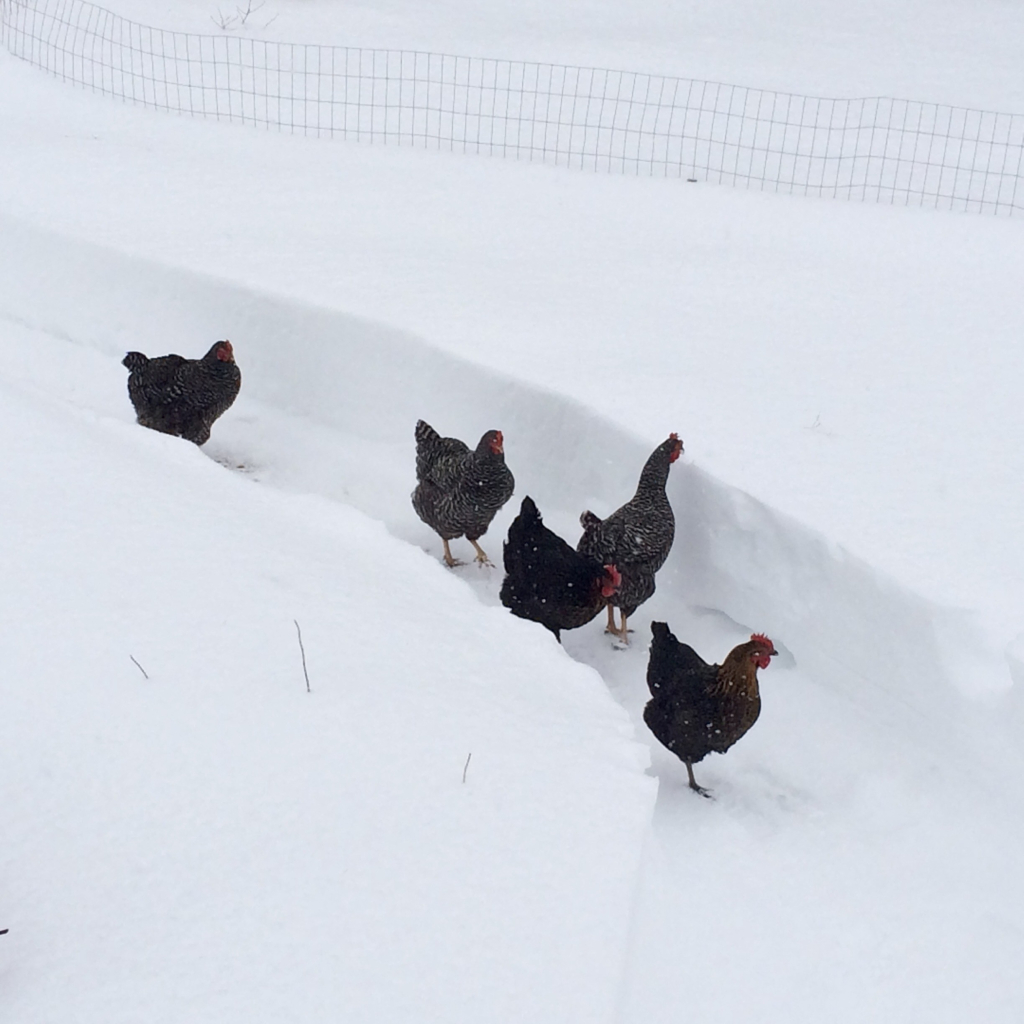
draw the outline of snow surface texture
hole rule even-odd
[[[833,0],[802,0],[782,6],[755,0],[633,0],[553,0],[483,5],[467,0],[428,3],[406,0],[338,4],[337,0],[257,0],[245,25],[231,25],[234,34],[296,42],[320,41],[367,47],[401,48],[637,70],[825,96],[890,95],[999,110],[1024,111],[1024,84],[1015,72],[1024,25],[1024,9],[998,0],[941,0],[867,0],[854,6]],[[104,0],[104,5],[126,17],[171,29],[209,34],[249,0]]]
[[[676,549],[637,628],[663,616],[705,651],[724,651],[756,626],[769,629],[783,653],[765,679],[766,710],[758,729],[722,763],[701,766],[724,806],[710,821],[685,788],[677,760],[655,750],[663,790],[643,872],[633,873],[649,805],[628,736],[595,685],[541,630],[479,605],[457,580],[344,509],[351,502],[437,555],[438,542],[408,511],[410,409],[469,437],[477,422],[501,422],[521,485],[571,537],[571,510],[630,492],[647,448],[574,404],[460,362],[395,331],[49,236],[5,221],[4,305],[47,334],[7,327],[4,376],[32,397],[9,403],[8,432],[32,438],[10,472],[13,637],[6,800],[21,838],[7,874],[14,919],[38,950],[24,965],[22,1020],[47,1019],[74,990],[99,1020],[136,1019],[117,1005],[141,969],[153,975],[140,998],[154,1019],[273,1019],[295,1005],[357,1019],[611,1019],[633,884],[640,884],[624,1019],[677,1019],[654,1012],[682,984],[697,1019],[712,1019],[724,1003],[740,1014],[755,1006],[811,1021],[824,991],[866,984],[881,1011],[940,989],[951,1021],[975,1004],[980,976],[992,1010],[1023,1005],[1004,986],[1022,949],[1013,931],[1018,898],[1011,807],[985,775],[1021,771],[1007,731],[944,684],[929,607],[791,521],[685,464],[674,469],[670,496],[684,513]],[[155,352],[229,322],[245,340],[245,391],[208,453],[270,488],[232,477],[187,444],[131,428],[117,356],[143,336]],[[596,627],[567,637],[567,651],[596,665],[637,720],[644,700],[645,645],[614,653]],[[740,985],[704,968],[740,941],[745,955],[771,965],[772,986]],[[293,615],[305,625],[322,712],[307,709],[290,625]],[[469,771],[494,787],[468,810],[458,805],[462,748],[477,752]],[[701,954],[689,960],[675,944],[680,920],[701,921]],[[60,936],[97,929],[110,938],[83,961]],[[130,653],[176,693],[148,701]],[[494,604],[497,571],[476,582],[485,603]],[[830,968],[815,986],[804,978],[823,953]],[[510,510],[485,539],[495,556]],[[733,916],[720,916],[754,863]],[[901,966],[888,985],[876,977],[895,961]],[[822,931],[834,928],[845,937],[822,947]],[[48,723],[42,753],[32,722]],[[952,937],[935,920],[957,921]]]
[[[21,0],[0,6],[0,41],[15,55],[69,83],[156,109],[328,138],[499,156],[584,170],[668,177],[786,193],[997,214],[1024,208],[1016,203],[1024,143],[1024,117],[919,101],[867,97],[830,100],[668,76],[500,59],[247,39],[235,35],[175,32],[133,22],[84,0]]]
[[[4,996],[13,1020],[737,1021],[1018,1021],[1024,1012],[1020,712],[1024,651],[1018,527],[1021,507],[1017,224],[914,212],[845,208],[411,153],[330,146],[147,115],[66,90],[0,57],[6,104],[0,114],[0,350],[6,436],[4,758]],[[631,493],[642,458],[673,428],[688,442],[670,483],[681,532],[629,652],[612,651],[597,624],[567,636],[564,654],[546,633],[495,608],[498,573],[448,574],[409,546],[441,548],[411,512],[412,424],[419,415],[466,439],[500,426],[518,485],[570,539],[581,507],[607,513]],[[639,724],[648,622],[659,617],[714,659],[755,628],[769,632],[782,654],[763,676],[764,715],[741,745],[698,770],[719,801],[694,799],[677,760],[653,745],[656,808],[619,702]],[[126,348],[196,354],[224,335],[236,344],[244,392],[203,451],[132,426],[119,359]],[[302,622],[315,693],[305,695],[292,618]],[[482,542],[496,558],[516,498]]]
[[[5,947],[4,1018],[13,1021],[453,1020],[604,1020],[617,994],[640,847],[654,792],[630,724],[597,676],[502,609],[481,609],[473,594],[431,558],[388,537],[380,525],[340,503],[255,487],[186,443],[136,428],[127,414],[114,359],[7,323],[3,326],[2,419],[9,450],[3,466],[5,667],[0,739],[4,835],[3,908],[13,941]],[[293,617],[302,625],[313,692],[306,694]]]
[[[1015,540],[1024,514],[1024,455],[1018,383],[1024,373],[1024,308],[1017,304],[1019,224],[1008,220],[780,199],[666,182],[561,173],[549,168],[397,149],[336,145],[154,115],[83,95],[11,59],[0,61],[7,107],[0,109],[5,209],[14,215],[136,254],[406,329],[439,348],[581,401],[635,433],[656,441],[677,429],[697,463],[728,482],[802,521],[934,603],[957,610],[941,631],[972,679],[1008,686],[1007,648],[1024,630],[1024,547]]]

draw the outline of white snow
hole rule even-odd
[[[221,22],[251,8],[251,17],[231,25],[229,34],[294,42],[325,42],[358,47],[397,48],[662,73],[762,88],[828,96],[886,95],[997,110],[1024,111],[1024,87],[1017,72],[1024,13],[1018,5],[997,0],[941,0],[871,0],[853,5],[832,0],[807,0],[783,5],[754,0],[582,0],[482,5],[472,0],[382,0],[340,3],[335,0],[212,0],[106,0],[105,7],[137,22],[196,33],[217,33]]]
[[[358,1020],[605,1019],[617,992],[638,859],[654,791],[627,718],[596,674],[501,609],[481,609],[470,591],[426,554],[389,537],[380,525],[340,503],[258,487],[175,439],[137,429],[126,412],[113,358],[7,324],[3,329],[3,430],[12,443],[3,465],[5,666],[0,740],[4,835],[4,915],[13,940],[5,949],[7,1019],[120,1021],[337,1019]],[[293,617],[302,627],[313,693],[306,693]]]
[[[1018,1021],[1024,1008],[1024,883],[1020,881],[1024,571],[1018,221],[776,197],[448,155],[317,142],[152,114],[66,88],[0,53],[0,418],[4,426],[2,810],[5,837],[0,912],[5,1007],[11,1020],[722,1021]],[[513,15],[441,5],[366,8],[278,3],[281,38],[307,27],[320,39],[608,63],[831,93],[886,92],[1020,109],[1006,5],[876,5],[854,25],[839,4],[802,5],[785,15],[749,4],[632,7],[621,59],[611,60],[624,9],[607,4]],[[687,441],[670,483],[680,534],[628,652],[612,651],[596,624],[555,641],[495,606],[500,573],[441,569],[438,541],[411,512],[412,425],[419,416],[467,440],[500,426],[518,492],[482,542],[494,558],[521,496],[532,494],[552,527],[574,540],[582,507],[605,514],[630,495],[646,453],[671,430]],[[717,802],[693,798],[680,763],[650,739],[641,722],[648,623],[658,617],[714,660],[754,629],[768,631],[782,654],[762,676],[763,717],[736,749],[697,768]],[[197,355],[219,336],[234,341],[244,392],[203,450],[134,426],[118,360],[127,348]],[[144,21],[203,31],[206,7],[122,0],[116,9]],[[314,692],[306,695],[293,619],[301,622]],[[896,59],[916,24],[919,60]]]

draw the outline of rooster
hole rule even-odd
[[[239,392],[241,384],[240,370],[235,362],[231,343],[225,340],[216,342],[201,359],[189,359],[173,354],[151,359],[140,352],[128,352],[122,362],[129,371],[128,390],[139,424],[166,433],[182,437],[200,446],[209,439],[212,425],[233,403]]]
[[[500,593],[501,603],[519,617],[537,622],[551,630],[560,642],[560,631],[577,628],[591,621],[616,591],[622,579],[614,564],[605,566],[576,552],[570,545],[543,524],[542,517],[532,499],[528,496],[523,499],[520,512],[510,527],[504,549],[504,566],[506,574]]]
[[[657,739],[685,763],[691,789],[706,797],[711,794],[696,783],[692,766],[711,752],[724,753],[751,728],[759,716],[761,705],[756,670],[767,668],[777,652],[771,640],[763,634],[753,634],[749,641],[735,647],[721,665],[709,665],[690,646],[677,640],[664,622],[652,622],[653,639],[647,673],[647,683],[652,696],[644,711],[644,720]]]
[[[412,495],[413,506],[420,518],[443,538],[445,563],[450,567],[460,564],[451,554],[449,540],[465,535],[476,550],[476,562],[485,565],[492,564],[477,541],[486,531],[497,513],[510,498],[514,489],[514,477],[505,464],[502,432],[494,429],[484,434],[473,451],[459,439],[442,437],[428,424],[421,419],[415,427],[417,487]]]
[[[608,631],[628,644],[627,618],[655,592],[655,573],[662,567],[672,547],[675,529],[674,515],[665,490],[670,466],[683,451],[683,444],[673,432],[649,457],[641,473],[636,493],[632,499],[603,521],[589,510],[579,517],[585,532],[576,547],[579,552],[603,564],[615,564],[623,580],[617,592],[608,602]],[[621,626],[615,624],[614,605],[620,608]]]

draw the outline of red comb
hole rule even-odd
[[[669,462],[675,462],[683,450],[683,443],[679,438],[677,433],[673,432],[670,435],[668,440],[673,443],[669,453]]]
[[[757,633],[751,635],[751,641],[761,644],[771,649],[774,649],[774,645],[765,634],[755,634]]]

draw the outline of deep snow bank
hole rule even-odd
[[[138,346],[154,351],[200,348],[211,338],[229,336],[238,348],[247,397],[340,430],[381,453],[373,468],[383,482],[371,489],[338,471],[315,481],[300,473],[291,484],[346,498],[411,538],[406,495],[412,478],[411,426],[420,415],[455,436],[474,437],[491,425],[504,429],[519,496],[530,492],[545,511],[572,513],[587,506],[604,515],[635,486],[636,472],[655,439],[639,440],[575,403],[439,351],[416,337],[336,311],[289,301],[88,245],[4,218],[0,311],[29,325],[115,355]],[[692,466],[672,474],[670,485],[680,524],[679,538],[658,584],[692,606],[715,608],[739,622],[769,631],[816,680],[857,692],[878,688],[923,713],[956,720],[962,710],[952,691],[1000,693],[1011,683],[1005,655],[988,651],[969,618],[920,598],[800,524]],[[490,533],[494,538],[511,515],[511,507]]]
[[[631,726],[594,671],[572,661],[546,636],[497,609],[481,609],[471,592],[441,566],[350,507],[318,497],[282,494],[222,468],[190,444],[137,428],[124,399],[122,369],[104,353],[0,321],[0,501],[3,505],[0,684],[0,864],[6,1016],[13,1021],[268,1021],[611,1021],[617,997],[639,856],[655,792]],[[313,692],[305,692],[293,617],[302,625]],[[140,344],[138,306],[120,324]],[[94,292],[93,314],[113,313]]]
[[[1020,516],[1018,251],[1019,224],[799,202],[397,151],[339,147],[151,115],[67,88],[3,58],[3,208],[29,220],[128,252],[242,282],[241,291],[119,257],[4,224],[3,308],[87,342],[53,350],[36,334],[15,349],[47,394],[69,361],[96,359],[96,376],[68,375],[59,382],[84,417],[129,421],[118,357],[126,347],[191,349],[225,333],[245,348],[246,390],[205,453],[279,488],[343,499],[386,520],[391,532],[438,552],[409,510],[412,418],[425,413],[443,429],[471,434],[500,412],[519,481],[567,537],[584,503],[605,512],[633,488],[637,464],[667,429],[680,429],[710,477],[677,464],[671,486],[683,521],[677,553],[636,622],[641,641],[650,617],[666,618],[704,653],[717,657],[752,628],[767,629],[786,650],[764,677],[765,708],[756,729],[725,758],[708,759],[698,773],[719,798],[712,806],[686,791],[678,762],[656,745],[651,754],[660,789],[636,909],[622,1022],[808,1021],[835,1020],[1019,1021],[1024,1015],[1021,849],[1021,725],[1013,699],[967,700],[947,683],[954,655],[964,654],[987,686],[1007,673],[999,658],[989,674],[961,614],[947,614],[872,571],[881,564],[922,594],[995,612],[1017,681],[1024,679],[1017,535]],[[835,88],[838,54],[868,82],[883,64],[891,11],[824,46],[804,10],[753,12],[737,31],[734,6],[706,6],[717,46],[685,24],[686,50],[667,32],[658,43],[705,62],[711,75],[768,83],[758,57],[773,60],[802,92]],[[890,85],[896,93],[965,99],[986,76],[996,109],[1019,87],[1016,64],[961,34],[939,60],[923,5],[904,5],[889,57],[913,38],[932,62],[892,60],[890,69],[931,86]],[[567,636],[566,651],[596,667],[637,723],[644,698],[644,646],[612,652],[596,625]],[[635,440],[584,410],[431,353],[411,337],[302,305],[302,300],[402,326],[439,346],[574,396],[644,434]],[[384,14],[398,34],[415,18],[469,24],[456,7],[392,4]],[[274,358],[277,398],[253,375],[272,334],[292,352]],[[286,603],[275,620],[282,664],[301,687]],[[859,551],[872,565],[847,558],[824,538],[777,515],[782,507]],[[321,4],[325,30],[375,13]],[[495,38],[506,11],[474,9],[474,28]],[[570,55],[565,33],[551,32],[545,7],[543,44],[556,60]],[[368,978],[348,961],[338,989],[312,984],[329,999]],[[67,986],[50,1019],[78,1014],[80,986]],[[493,602],[497,579],[463,570],[484,602]],[[360,390],[376,350],[383,361],[377,395]],[[722,386],[749,385],[748,404],[721,403]],[[78,874],[68,869],[60,899],[79,901]],[[588,40],[615,23],[607,10],[586,25]],[[532,773],[529,743],[511,774]],[[964,24],[995,24],[960,4]],[[200,29],[210,13],[195,3],[186,12]],[[719,483],[723,478],[764,498],[769,507]],[[763,49],[762,15],[772,21],[771,55]],[[41,944],[53,949],[69,929],[53,928]],[[330,932],[321,947],[346,949],[345,936]],[[484,542],[495,555],[506,516]],[[301,300],[291,304],[266,299],[266,289]],[[832,30],[851,13],[836,6]],[[411,381],[407,363],[432,383]]]
[[[598,408],[622,427],[652,440],[678,428],[695,462],[717,477],[812,526],[916,593],[943,605],[974,610],[1001,650],[1024,629],[1024,547],[1015,542],[1024,511],[1024,449],[1014,441],[1024,427],[1017,383],[1024,372],[1024,308],[1012,301],[1018,286],[1019,222],[803,201],[640,179],[562,173],[551,168],[386,147],[338,145],[153,114],[64,86],[0,54],[0,86],[11,101],[0,108],[0,206],[13,216],[134,255],[402,328],[442,349]],[[953,625],[943,635],[956,649],[962,632]]]
[[[681,782],[679,762],[658,747],[652,752],[660,789],[641,873],[625,972],[613,952],[627,946],[617,900],[632,887],[635,846],[647,809],[642,793],[633,827],[616,830],[628,800],[604,791],[598,805],[566,786],[568,829],[585,822],[583,833],[561,834],[580,878],[564,900],[552,866],[551,888],[534,891],[519,858],[551,857],[546,828],[528,814],[521,828],[507,812],[512,779],[534,777],[535,742],[517,730],[504,747],[506,774],[499,811],[509,832],[540,851],[513,853],[482,837],[477,850],[492,853],[492,870],[450,928],[449,885],[477,869],[451,855],[450,819],[438,812],[429,780],[449,771],[451,747],[478,745],[441,720],[455,713],[437,700],[493,653],[490,629],[510,629],[532,651],[558,654],[556,678],[524,693],[512,724],[534,723],[539,707],[570,758],[580,742],[578,712],[553,717],[548,689],[564,691],[561,651],[536,627],[479,605],[494,603],[498,573],[462,572],[472,591],[436,566],[439,545],[407,504],[413,473],[411,425],[418,414],[471,438],[484,425],[504,428],[520,494],[533,493],[548,518],[567,537],[581,506],[608,512],[633,486],[651,443],[627,436],[583,407],[436,352],[413,337],[341,314],[259,294],[6,223],[0,310],[45,327],[50,335],[9,326],[8,376],[77,408],[76,420],[117,428],[134,450],[174,455],[151,466],[139,483],[160,495],[175,458],[233,490],[232,503],[171,481],[208,530],[250,520],[258,507],[298,502],[284,570],[262,553],[279,548],[280,524],[264,522],[235,563],[258,573],[254,593],[211,591],[222,598],[198,623],[207,647],[223,643],[223,606],[256,603],[272,583],[309,595],[303,604],[271,594],[243,625],[260,633],[253,679],[290,677],[303,699],[290,617],[299,615],[312,651],[312,636],[328,644],[327,663],[340,677],[356,636],[370,658],[384,629],[384,687],[368,672],[360,701],[393,705],[392,679],[405,673],[388,628],[452,640],[423,649],[459,659],[410,714],[424,726],[408,750],[405,733],[284,737],[260,720],[234,745],[238,774],[264,787],[242,802],[257,822],[271,819],[263,804],[288,801],[325,763],[344,765],[311,792],[301,811],[316,832],[255,869],[260,879],[296,875],[328,907],[353,901],[347,882],[330,878],[333,859],[310,882],[296,866],[322,838],[320,803],[351,773],[357,793],[343,800],[385,879],[365,863],[349,877],[369,893],[405,880],[388,908],[402,903],[386,936],[373,899],[355,900],[372,938],[354,950],[350,933],[310,912],[289,919],[290,935],[318,936],[314,961],[300,968],[298,952],[274,953],[248,898],[228,893],[223,938],[203,934],[195,944],[220,966],[243,938],[262,977],[255,991],[274,1007],[299,1000],[368,1000],[349,1015],[423,1019],[423,1005],[445,1007],[441,1020],[500,999],[507,1012],[579,1015],[572,986],[590,984],[583,958],[604,972],[599,990],[579,996],[599,1008],[622,976],[621,1021],[675,1021],[683,1005],[696,1021],[755,1018],[815,1022],[824,999],[845,1009],[836,1017],[854,1022],[867,1002],[878,1014],[904,1016],[925,1006],[929,1020],[958,1020],[982,1004],[990,1019],[1016,1020],[1021,992],[1010,967],[1018,959],[1021,894],[1013,851],[1020,845],[1021,760],[1012,706],[968,699],[948,683],[953,675],[934,628],[944,612],[889,582],[816,534],[700,471],[678,463],[671,476],[680,536],[656,595],[635,619],[639,642],[627,653],[610,650],[597,625],[568,635],[565,651],[597,668],[637,725],[645,695],[643,638],[651,616],[662,617],[714,658],[752,628],[767,629],[784,653],[765,678],[765,709],[757,728],[728,756],[701,765],[701,778],[719,793],[717,804],[696,800]],[[116,361],[125,348],[202,350],[206,340],[230,334],[245,378],[242,396],[201,453],[130,426],[123,371]],[[329,521],[336,544],[351,515],[325,499],[344,499],[385,521],[391,533],[432,550],[421,578],[404,569],[410,551],[354,570],[319,539]],[[142,954],[126,966],[121,941],[145,949],[178,948],[197,915],[177,911],[182,887],[150,894],[151,876],[144,874],[141,899],[159,904],[176,921],[169,940],[161,931],[120,931],[105,948],[110,993],[124,991],[146,962]],[[147,772],[135,797],[113,818],[106,808],[114,784],[94,786],[77,822],[78,789],[51,816],[75,821],[73,850],[110,844],[102,836],[137,832]],[[43,855],[57,843],[23,795],[11,797],[16,819],[30,823],[24,843],[41,874],[28,877],[20,857],[12,886],[44,904],[47,887],[76,895],[82,883],[67,863],[55,870]],[[51,975],[61,980],[45,1009],[68,1004],[80,986],[84,962],[75,951],[45,956],[72,926],[65,918],[49,926],[36,956],[21,962],[29,1004]],[[244,966],[232,966],[220,994],[176,952],[149,989],[155,1007],[186,977],[196,1006],[251,1008],[235,989],[252,984]],[[247,817],[219,792],[195,830],[203,850],[225,849],[233,870],[240,859],[232,834],[252,834]],[[558,942],[577,925],[595,930],[566,969],[550,945],[540,966],[526,935],[528,918]],[[371,952],[400,933],[402,982],[382,997]],[[314,752],[271,767],[293,783],[286,798],[266,782],[267,768],[251,752],[307,746]],[[140,657],[151,671],[153,652],[180,659],[152,612],[135,632],[149,641]],[[401,765],[385,778],[395,815],[379,827],[380,751],[406,751]],[[503,912],[509,899],[517,926],[505,934],[497,960],[487,928],[475,913]],[[67,542],[66,564],[84,543],[109,561],[124,557],[117,543],[88,534]],[[614,741],[593,752],[625,767],[630,786],[637,764],[621,765],[629,744],[619,718]],[[180,781],[180,793],[205,792],[216,750]],[[98,869],[102,891],[116,894],[114,912],[138,920],[146,916]],[[96,650],[95,636],[117,649],[125,633],[88,622],[82,649]],[[522,961],[538,973],[532,1004],[511,979]],[[103,758],[110,730],[123,731],[118,706],[94,730]],[[407,878],[423,872],[421,858],[439,879],[429,899]],[[68,470],[53,472],[40,506],[51,511]],[[351,532],[371,560],[383,538],[366,528]],[[189,691],[175,719],[188,719],[205,696],[200,685]],[[484,544],[496,555],[513,507],[507,508]],[[249,721],[247,695],[214,713]],[[377,591],[398,576],[412,588],[397,601]],[[96,719],[94,694],[71,705],[75,718]],[[116,866],[154,858],[141,838]],[[204,457],[243,468],[253,481],[230,479]],[[357,613],[368,580],[375,604],[370,622]],[[109,774],[124,778],[138,757],[129,750]],[[69,724],[59,734],[71,747],[90,740]],[[33,480],[36,460],[23,460],[11,478]],[[542,790],[537,815],[565,805]],[[30,769],[10,776],[34,800]],[[32,736],[28,712],[12,715],[13,728]],[[60,451],[64,442],[30,428],[47,450]],[[599,834],[593,830],[611,798],[619,804]],[[164,801],[157,826],[180,832]],[[14,579],[37,568],[32,544]],[[440,766],[404,792],[422,763]],[[182,749],[172,732],[161,769]],[[30,649],[19,649],[19,663],[37,655],[41,626]],[[604,892],[597,916],[581,894]],[[72,757],[88,773],[93,747]],[[205,823],[222,815],[227,823],[214,837]],[[553,900],[538,918],[530,898]],[[451,937],[484,935],[477,948]],[[81,658],[64,658],[70,681]],[[452,634],[447,619],[457,614],[463,633]],[[592,775],[606,789],[608,765]],[[52,569],[51,590],[67,566]]]

